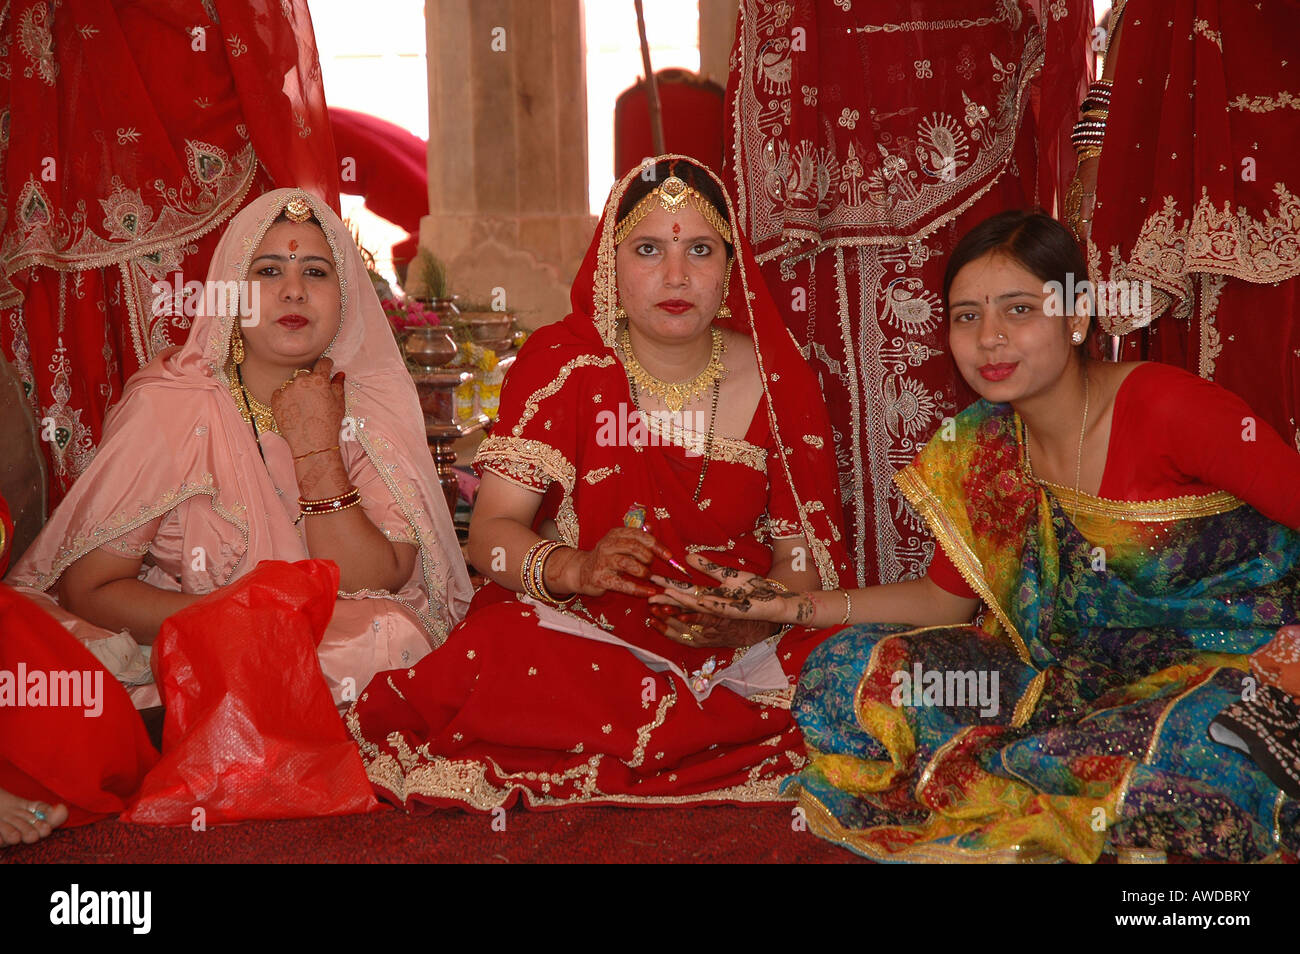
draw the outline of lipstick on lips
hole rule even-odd
[[[657,303],[657,307],[672,314],[681,314],[693,307],[692,303],[679,299],[669,299]]]
[[[989,364],[982,366],[977,369],[980,375],[986,380],[995,382],[1004,380],[1010,376],[1018,366],[1018,362],[1013,363]]]
[[[294,314],[289,314],[277,319],[277,323],[291,330],[296,330],[307,325],[308,321],[305,317]]]

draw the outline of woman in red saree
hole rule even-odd
[[[499,422],[476,458],[485,477],[471,529],[470,557],[492,578],[446,643],[415,667],[377,675],[346,717],[374,784],[383,796],[412,810],[451,804],[486,811],[523,799],[530,808],[582,803],[776,800],[781,780],[803,765],[802,744],[789,712],[790,681],[820,635],[798,628],[779,636],[769,626],[735,626],[707,616],[668,617],[650,611],[649,572],[676,573],[665,560],[691,553],[713,554],[793,586],[832,586],[849,565],[841,543],[829,429],[813,378],[771,303],[717,176],[682,156],[643,163],[615,186],[572,292],[573,313],[532,336],[506,382]]]

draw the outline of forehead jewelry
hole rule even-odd
[[[296,198],[290,200],[286,205],[284,210],[287,217],[291,220],[297,223],[302,223],[308,221],[311,217],[311,209],[307,202],[301,199]]]
[[[289,259],[294,260],[297,258],[295,253],[298,247],[298,243],[297,240],[290,239],[288,246],[290,252]]]
[[[699,192],[674,174],[642,198],[615,228],[614,239],[615,244],[621,243],[639,223],[656,205],[671,213],[677,213],[687,202],[696,209],[727,243],[731,243],[731,229],[725,218],[714,205]]]
[[[681,230],[681,223],[675,222],[672,227],[673,235],[673,241],[678,243]]]

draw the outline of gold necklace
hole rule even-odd
[[[1084,390],[1085,394],[1083,418],[1080,431],[1076,459],[1076,482],[1074,488],[1074,505],[1071,521],[1077,521],[1078,503],[1081,481],[1081,468],[1082,452],[1089,411],[1089,378],[1085,367],[1083,374]],[[1026,461],[1032,477],[1033,469],[1029,445],[1030,435],[1028,425],[1025,425],[1025,449]]]
[[[235,365],[231,364],[227,375],[229,390],[242,419],[247,423],[253,424],[259,431],[270,431],[278,433],[278,428],[271,408],[254,398],[243,385],[242,378]]]
[[[712,330],[712,348],[709,362],[701,372],[689,381],[678,383],[667,382],[652,375],[637,361],[631,346],[630,332],[625,327],[621,335],[620,346],[625,358],[624,362],[627,373],[638,389],[661,399],[669,411],[675,413],[680,412],[684,405],[695,396],[704,392],[725,375],[726,369],[721,360],[726,347],[720,330],[714,326]]]

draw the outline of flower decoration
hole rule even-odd
[[[401,333],[409,328],[439,326],[441,322],[438,313],[416,299],[404,297],[389,297],[381,300],[381,306],[395,334]]]

